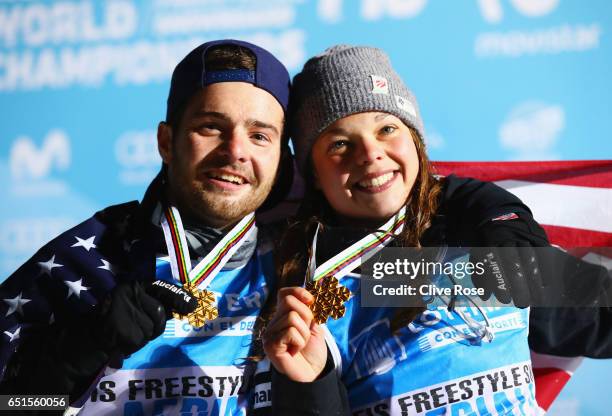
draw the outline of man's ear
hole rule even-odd
[[[157,137],[158,151],[162,159],[165,164],[169,164],[172,160],[173,154],[172,150],[173,150],[172,142],[173,138],[172,131],[172,127],[165,122],[159,122],[157,132]]]

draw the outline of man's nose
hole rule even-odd
[[[362,138],[359,148],[358,157],[357,161],[361,165],[367,165],[373,163],[377,160],[381,160],[384,154],[382,147],[379,142],[375,137],[366,136]]]
[[[242,163],[246,162],[248,158],[247,153],[248,138],[246,133],[238,131],[229,132],[223,143],[222,148],[222,153],[228,157],[231,163],[238,162]]]

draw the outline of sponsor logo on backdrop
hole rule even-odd
[[[361,14],[364,20],[375,21],[383,18],[390,17],[398,19],[411,18],[418,16],[423,11],[429,0],[361,0]]]
[[[558,139],[565,126],[565,111],[560,105],[548,104],[537,101],[525,101],[515,106],[509,113],[499,129],[499,138],[501,147],[512,152],[511,160],[546,160],[559,159],[560,155],[555,150]]]
[[[145,185],[149,183],[158,172],[162,162],[157,149],[156,131],[152,130],[144,130],[142,131],[128,131],[121,135],[115,142],[115,153],[116,159],[121,168],[119,172],[119,179],[122,184],[127,186],[136,185]]]
[[[197,44],[214,38],[237,37],[260,44],[276,55],[292,70],[298,69],[305,57],[304,32],[293,27],[297,13],[296,8],[300,1],[270,1],[266,2],[232,1],[210,3],[157,1],[145,6],[136,1],[117,0],[98,3],[91,1],[67,1],[50,3],[41,1],[0,3],[0,91],[22,91],[46,88],[68,88],[75,85],[98,88],[108,82],[118,85],[137,85],[166,81],[176,63]],[[245,37],[244,30],[252,31]]]
[[[0,223],[0,282],[19,267],[26,259],[32,255],[44,244],[75,224],[74,218],[68,217],[42,217],[29,218],[5,219]]]
[[[545,16],[555,11],[559,4],[560,0],[512,0],[508,1],[502,0],[477,0],[481,16],[489,23],[500,23],[504,17],[504,10],[510,8],[525,17],[538,17]],[[361,16],[366,20],[379,20],[383,18],[411,18],[419,16],[428,4],[429,0],[360,0],[360,6]],[[343,0],[318,0],[317,11],[320,18],[330,23],[336,23],[342,19]]]
[[[528,31],[513,30],[505,32],[487,32],[479,34],[475,40],[474,49],[475,55],[480,58],[495,57],[519,57],[524,55],[555,54],[566,52],[582,52],[599,48],[602,27],[597,23],[590,24],[564,25]]]
[[[345,2],[351,6],[358,6],[361,18],[367,21],[377,21],[385,18],[402,19],[407,19],[419,16],[426,6],[429,0],[362,0],[359,2]],[[317,7],[317,13],[319,18],[328,23],[339,23],[343,17],[343,7],[345,3],[343,0],[318,0]]]
[[[475,56],[479,58],[493,58],[500,57],[513,58],[525,55],[553,54],[588,51],[599,48],[603,30],[600,22],[570,22],[552,26],[548,25],[528,30],[509,27],[514,20],[539,19],[553,15],[560,7],[560,0],[477,0],[478,12],[485,22],[492,25],[505,24],[506,28],[502,31],[488,31],[477,34],[473,48]],[[344,10],[347,6],[358,7],[361,18],[366,21],[378,21],[384,19],[411,19],[421,16],[428,4],[429,0],[362,0],[357,3],[335,0],[331,1],[319,0],[317,7],[317,12],[320,19],[328,23],[337,23],[342,20]]]
[[[503,20],[504,12],[504,6],[507,8],[511,7],[520,14],[526,17],[539,17],[547,15],[553,12],[557,9],[560,0],[511,0],[509,3],[504,1],[502,6],[502,0],[478,0],[478,4],[482,15],[485,20],[490,23],[498,23]]]
[[[474,43],[474,54],[480,58],[503,57],[519,57],[524,55],[555,54],[566,52],[581,52],[599,48],[602,31],[601,25],[597,22],[579,23],[568,23],[560,25],[543,27],[532,30],[516,30],[485,32],[478,34]],[[503,24],[506,16],[515,12],[522,18],[541,18],[553,14],[559,6],[560,0],[513,0],[507,2],[500,0],[479,0],[478,4],[482,17],[488,24]]]
[[[71,162],[71,150],[69,138],[63,130],[56,129],[48,132],[41,145],[37,146],[31,138],[26,136],[21,136],[15,139],[11,147],[9,157],[10,172],[12,180],[10,186],[12,193],[21,196],[61,195],[67,193],[67,186],[64,181],[50,178],[53,172],[67,171]]]

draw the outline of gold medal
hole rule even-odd
[[[306,288],[313,296],[315,300],[309,307],[313,313],[315,322],[319,324],[325,323],[329,318],[338,319],[345,315],[346,309],[344,304],[351,296],[349,289],[339,284],[338,280],[333,276],[326,276],[316,281],[311,281],[306,283]]]
[[[204,290],[200,290],[190,285],[186,285],[182,287],[191,295],[194,296],[197,301],[198,305],[194,311],[186,315],[181,315],[177,313],[173,313],[174,319],[185,320],[194,328],[200,328],[208,321],[215,320],[218,316],[218,310],[215,305],[215,297],[212,291]]]
[[[351,296],[349,289],[338,282],[387,245],[398,235],[402,232],[404,226],[407,208],[403,207],[397,213],[378,229],[366,235],[358,241],[344,249],[317,267],[316,256],[318,235],[322,224],[318,224],[313,238],[308,266],[305,278],[305,287],[313,296],[315,300],[310,306],[315,321],[320,324],[326,322],[329,317],[338,319],[345,315],[346,309],[344,304]]]
[[[183,288],[197,300],[197,308],[191,313],[184,315],[173,313],[174,319],[185,320],[193,327],[198,328],[204,326],[206,322],[216,319],[219,313],[217,308],[213,292],[206,290],[208,286],[231,257],[256,229],[254,213],[248,214],[233,227],[193,269],[189,253],[186,236],[178,210],[172,206],[167,206],[160,220],[169,254],[172,276],[183,284]]]

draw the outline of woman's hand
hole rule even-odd
[[[322,329],[313,319],[313,315],[308,306],[314,301],[313,297],[306,289],[299,287],[282,288],[278,294],[277,307],[276,311],[265,331],[263,344],[266,354],[278,372],[284,374],[293,381],[304,382],[312,382],[318,377],[325,367],[327,358],[327,349]]]

